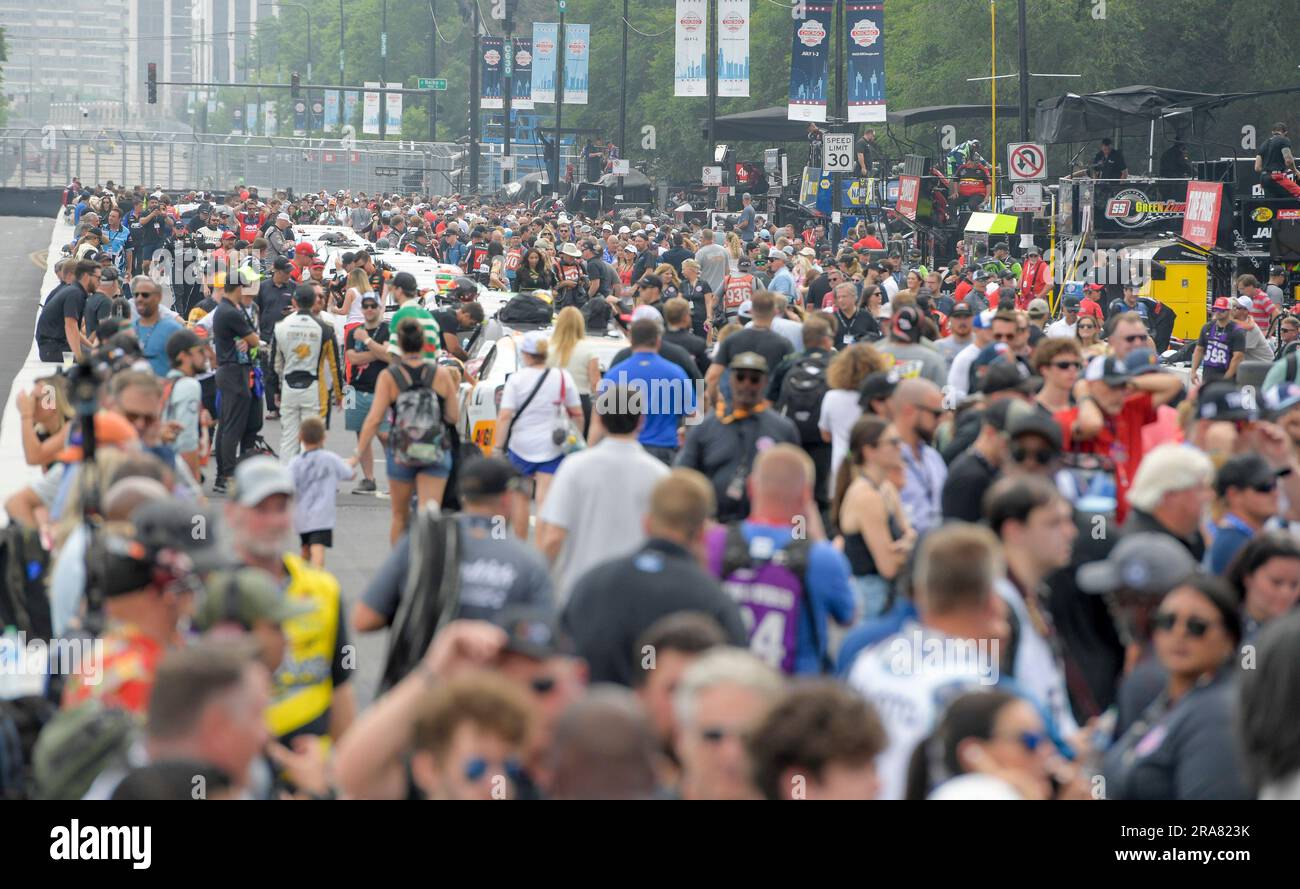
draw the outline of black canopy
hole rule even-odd
[[[623,177],[623,188],[651,187],[652,183],[641,171],[631,167],[628,174]],[[596,184],[608,188],[615,188],[619,186],[619,177],[612,173],[607,173],[600,177]]]
[[[886,114],[888,123],[899,126],[908,126],[926,123],[975,118],[992,118],[992,105],[949,105],[947,106],[933,106],[897,111],[891,111]],[[997,106],[998,114],[1010,117],[1018,115],[1018,107],[1010,105]]]
[[[1134,85],[1085,95],[1071,93],[1039,101],[1036,107],[1036,134],[1039,141],[1050,143],[1089,141],[1111,133],[1117,129],[1133,126],[1145,127],[1161,118],[1190,112],[1192,126],[1195,131],[1205,122],[1207,114],[1214,109],[1239,100],[1300,91],[1300,87],[1225,94],[1195,92],[1143,85]]]

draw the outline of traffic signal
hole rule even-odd
[[[147,100],[149,104],[157,104],[157,64],[151,62],[147,64]]]
[[[291,74],[291,97],[296,98],[299,96],[300,89],[300,78],[299,73],[295,72]]]

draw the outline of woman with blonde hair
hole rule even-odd
[[[731,269],[735,269],[740,258],[746,254],[742,243],[738,235],[733,231],[727,233],[725,241],[725,246],[730,258]]]
[[[1095,317],[1081,314],[1076,325],[1076,338],[1085,358],[1089,358],[1106,354],[1107,346],[1101,339],[1101,324]]]
[[[655,269],[654,274],[661,278],[663,285],[661,292],[661,301],[665,302],[680,295],[681,281],[676,269],[670,263],[662,262]]]
[[[365,323],[361,305],[364,294],[372,292],[368,274],[360,267],[354,267],[347,277],[344,294],[339,313],[345,317],[345,333],[354,326]]]
[[[61,375],[37,379],[31,391],[18,391],[16,402],[22,422],[20,431],[25,459],[28,465],[48,469],[64,446],[68,422],[73,418],[74,412],[66,396],[66,378]]]
[[[566,369],[574,381],[579,394],[583,413],[583,430],[585,435],[590,422],[592,394],[598,386],[602,375],[595,345],[586,338],[586,326],[585,319],[580,310],[572,306],[566,306],[557,316],[547,352],[546,367]]]
[[[848,450],[851,430],[864,411],[860,403],[862,384],[869,375],[886,370],[886,358],[869,344],[857,343],[839,352],[831,361],[827,371],[828,390],[823,396],[819,417],[819,427],[823,441],[832,444],[831,465],[836,472]]]

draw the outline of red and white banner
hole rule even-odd
[[[920,177],[903,175],[899,177],[899,186],[897,204],[897,211],[906,218],[915,220],[917,211],[921,181]]]
[[[1221,211],[1223,184],[1218,182],[1191,181],[1188,185],[1186,205],[1182,235],[1184,239],[1206,248],[1212,248],[1216,243],[1219,219]]]

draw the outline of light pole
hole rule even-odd
[[[340,87],[345,83],[344,70],[344,13],[343,0],[339,0],[340,21],[339,24],[339,57],[338,61],[339,77],[339,83]]]
[[[387,106],[386,99],[386,93],[383,89],[386,85],[387,37],[387,0],[383,0],[382,11],[380,57],[381,67],[379,121],[379,134],[381,141],[386,139]]]
[[[429,77],[435,77],[437,72],[437,47],[438,37],[436,21],[436,0],[429,0],[429,4],[431,16],[431,30],[429,38]],[[431,90],[428,97],[428,107],[427,111],[429,120],[428,139],[431,143],[436,141],[437,113],[437,93]]]

